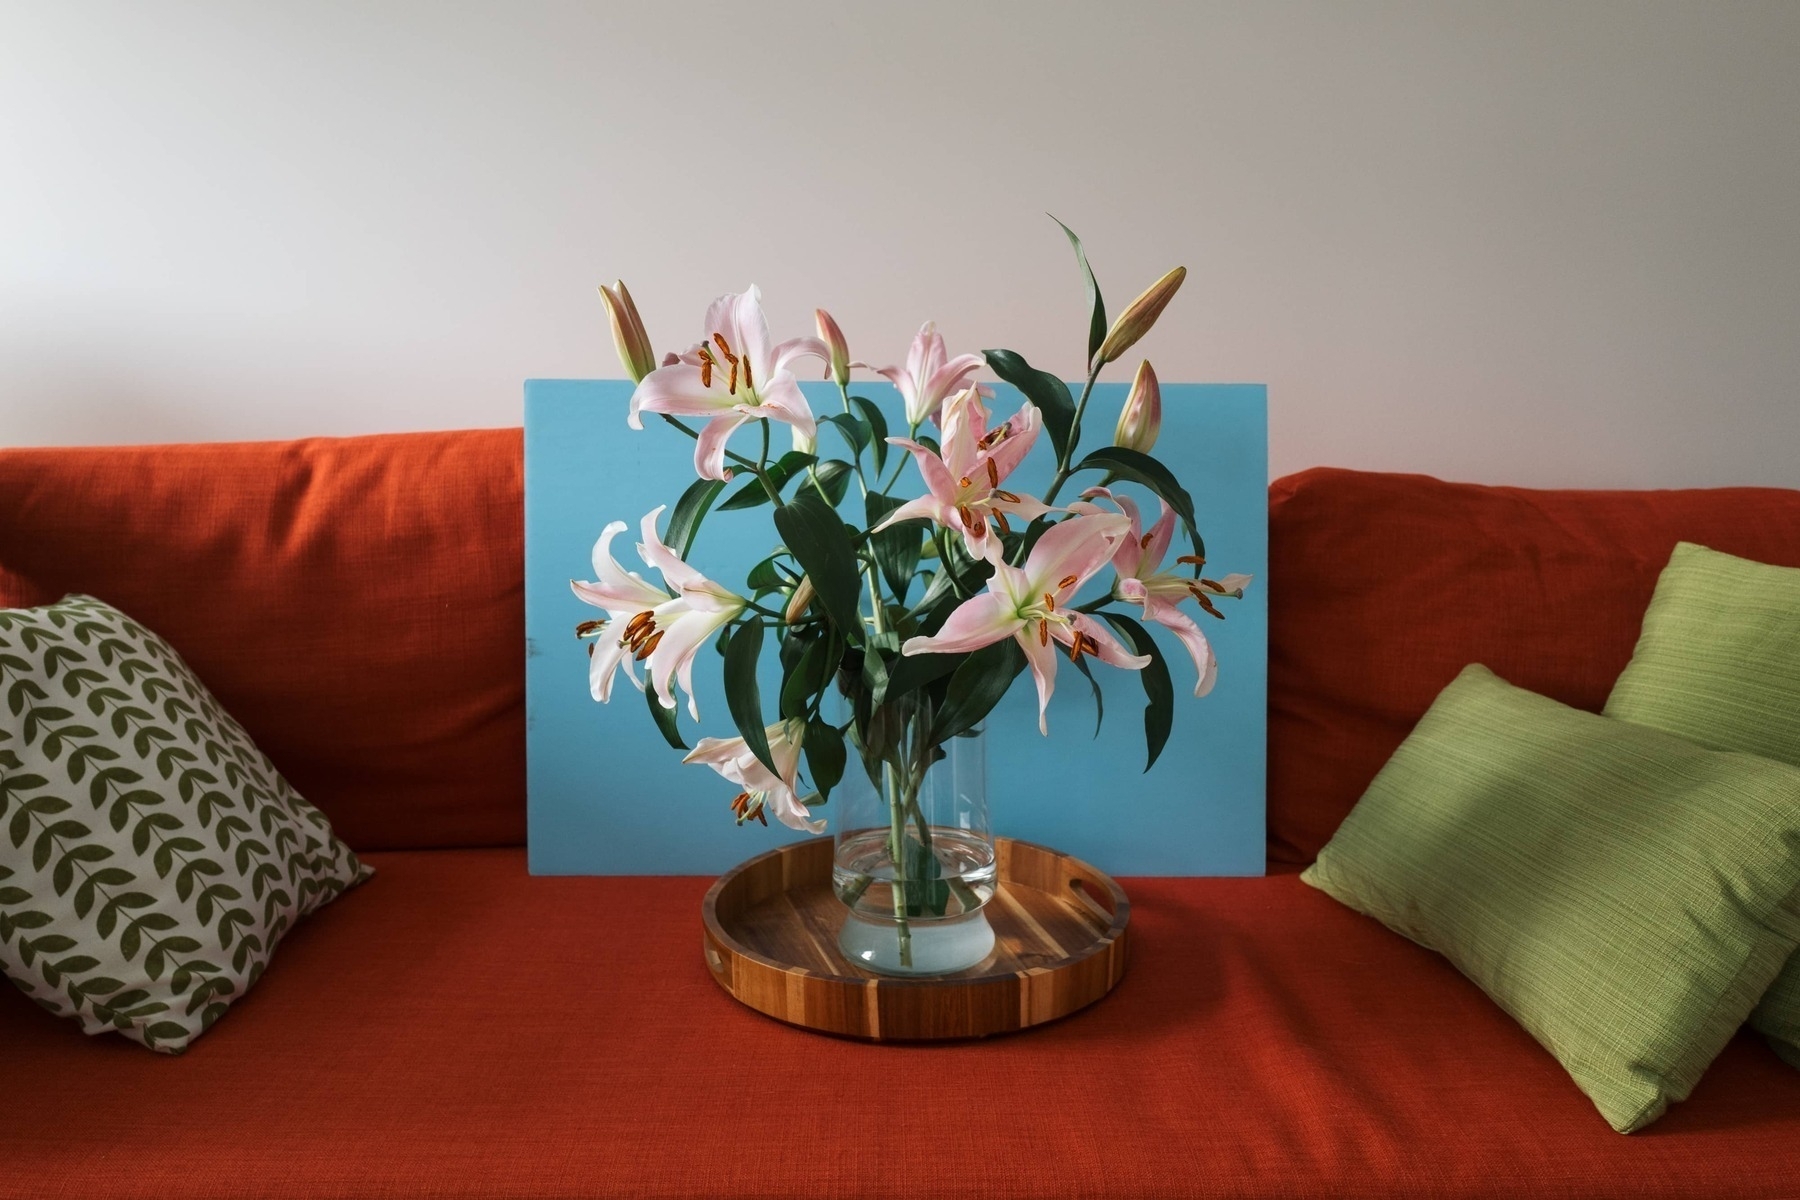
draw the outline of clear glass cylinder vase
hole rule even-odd
[[[878,708],[862,724],[867,736],[853,745],[847,771],[832,796],[836,827],[833,885],[846,910],[839,946],[848,959],[876,973],[911,976],[957,973],[978,965],[991,954],[996,939],[983,911],[996,887],[996,859],[987,815],[985,741],[980,731],[934,743],[930,703],[918,694]]]

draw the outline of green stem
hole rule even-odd
[[[890,856],[894,866],[895,877],[892,887],[892,905],[898,941],[900,967],[910,969],[912,965],[911,933],[908,915],[909,881],[905,875],[905,852],[904,831],[905,807],[900,798],[895,768],[884,764],[884,789],[890,813]]]

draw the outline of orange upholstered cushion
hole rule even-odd
[[[800,1032],[741,1007],[716,986],[703,964],[697,930],[705,879],[527,878],[522,851],[375,853],[379,884],[352,892],[295,930],[258,988],[181,1060],[161,1059],[114,1040],[89,1039],[8,989],[0,990],[0,1076],[28,1096],[0,1122],[0,1197],[480,1196],[1229,1197],[1774,1196],[1800,1178],[1800,1076],[1751,1036],[1729,1045],[1689,1101],[1637,1138],[1613,1134],[1551,1056],[1445,961],[1301,884],[1297,878],[1123,881],[1133,900],[1133,966],[1117,991],[1088,1012],[1023,1035],[954,1044],[884,1047]]]
[[[1520,687],[1597,713],[1634,648],[1653,587],[1676,542],[1686,540],[1761,562],[1800,566],[1800,491],[1743,488],[1655,492],[1547,491],[1447,483],[1421,476],[1316,469],[1278,480],[1271,488],[1269,779],[1270,857],[1276,862],[1309,863],[1439,692],[1468,664],[1479,661]]]
[[[248,444],[0,451],[0,605],[33,605],[82,591],[117,605],[170,641],[302,795],[326,812],[341,836],[357,849],[521,843],[524,829],[521,439],[517,429]]]

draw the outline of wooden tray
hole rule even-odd
[[[836,945],[845,910],[831,891],[832,839],[821,838],[770,851],[740,865],[714,883],[703,901],[705,961],[724,990],[752,1008],[786,1022],[830,1033],[881,1041],[978,1037],[1021,1030],[1073,1013],[1106,995],[1122,977],[1126,966],[1129,901],[1111,877],[1076,859],[1030,843],[996,838],[999,886],[986,911],[998,941],[990,958],[964,973],[927,979],[902,979],[872,974],[844,959]]]

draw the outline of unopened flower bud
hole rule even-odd
[[[656,368],[656,359],[635,304],[621,279],[611,287],[601,284],[599,290],[607,308],[616,349],[620,359],[635,384]]]
[[[798,623],[805,615],[816,594],[814,586],[808,576],[802,578],[794,590],[784,611],[784,621],[788,624]]]
[[[1096,354],[1097,364],[1113,362],[1149,331],[1184,281],[1186,273],[1185,267],[1177,267],[1169,272],[1138,296],[1115,320]]]
[[[1150,362],[1144,359],[1137,370],[1116,428],[1114,445],[1141,453],[1149,453],[1159,437],[1162,415],[1159,383]]]
[[[814,311],[818,335],[829,349],[829,366],[828,377],[834,379],[842,388],[848,384],[850,363],[846,340],[840,328],[827,311],[819,309]]]

